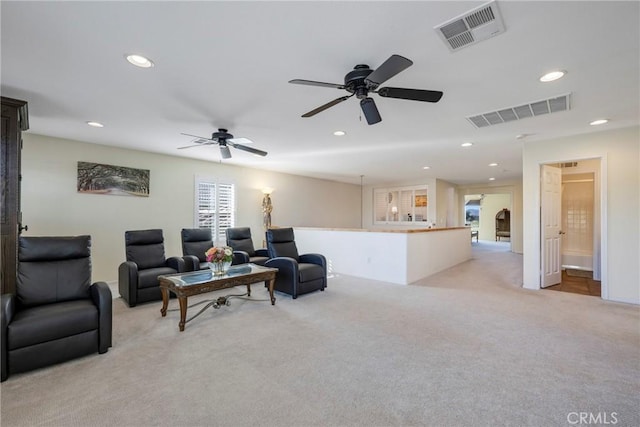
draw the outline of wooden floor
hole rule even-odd
[[[592,279],[592,276],[588,277],[578,277],[567,274],[567,270],[562,270],[562,283],[545,288],[546,289],[580,294],[601,297],[601,282]]]

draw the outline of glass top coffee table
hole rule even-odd
[[[169,299],[169,292],[174,293],[179,301],[180,313],[179,330],[184,331],[185,324],[201,313],[204,309],[186,321],[187,305],[187,297],[195,295],[230,288],[241,285],[247,285],[247,296],[251,295],[250,284],[264,281],[268,286],[271,304],[275,305],[274,288],[275,279],[278,269],[265,267],[251,264],[232,265],[224,275],[214,275],[211,270],[201,270],[192,272],[158,276],[159,284],[162,295],[163,304],[161,310],[162,317],[166,316]],[[226,302],[226,296],[214,301]],[[218,302],[214,302],[206,307],[216,306]]]

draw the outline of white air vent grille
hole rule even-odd
[[[570,109],[570,93],[552,98],[518,106],[501,109],[497,111],[489,112],[484,113],[467,117],[467,118],[476,128],[480,128],[530,117],[553,113]]]
[[[471,45],[499,34],[505,31],[504,25],[495,0],[494,0],[468,12],[435,27],[434,28],[439,36],[452,51]]]

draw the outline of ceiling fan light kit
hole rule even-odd
[[[376,93],[383,97],[436,103],[442,98],[443,92],[439,91],[389,87],[377,88],[383,83],[413,65],[412,61],[399,55],[393,54],[375,70],[364,64],[358,64],[349,72],[345,75],[344,84],[339,84],[299,79],[291,79],[288,83],[324,87],[346,90],[352,94],[335,99],[302,115],[305,118],[311,117],[354,96],[360,99],[361,108],[369,126],[382,120],[373,98],[369,97],[369,93]]]

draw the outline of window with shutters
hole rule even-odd
[[[428,188],[425,184],[418,186],[389,188],[378,188],[374,189],[374,204],[373,208],[374,214],[374,224],[409,224],[418,222],[423,223],[427,223]]]
[[[235,189],[234,184],[228,183],[224,183],[214,179],[200,178],[196,178],[196,189],[195,226],[198,228],[211,228],[213,240],[216,244],[225,244],[226,240],[226,229],[235,226]]]

